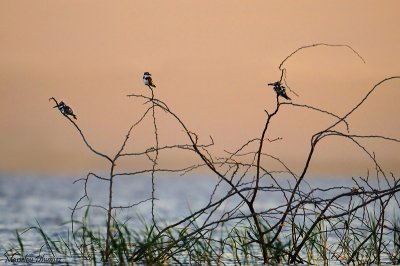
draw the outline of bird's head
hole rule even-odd
[[[144,72],[144,76],[150,76],[152,75],[148,72]]]
[[[63,101],[60,102],[55,106],[52,108],[57,108],[65,105]]]
[[[269,86],[279,86],[280,84],[280,82],[279,81],[272,83],[268,83]]]

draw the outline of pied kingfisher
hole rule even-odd
[[[270,86],[273,86],[274,91],[276,92],[278,96],[282,96],[284,98],[288,100],[291,100],[291,98],[287,96],[285,88],[280,82],[281,81],[277,81],[277,82],[267,84]]]
[[[77,119],[76,115],[72,112],[74,111],[62,101],[57,105],[52,108],[58,108],[62,114],[66,115],[70,115],[71,116],[75,119]]]
[[[143,78],[144,84],[150,87],[150,88],[153,87],[155,88],[156,86],[153,82],[151,75],[149,72],[144,72]]]

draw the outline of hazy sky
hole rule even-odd
[[[0,172],[50,172],[65,173],[102,168],[104,162],[91,155],[72,126],[62,117],[48,100],[52,96],[69,104],[78,116],[78,123],[94,147],[110,155],[116,151],[130,125],[139,118],[144,109],[142,103],[126,97],[129,93],[150,94],[142,81],[143,71],[151,72],[157,86],[156,95],[167,103],[204,142],[212,135],[216,144],[213,150],[216,155],[239,146],[247,140],[260,136],[265,118],[264,109],[272,110],[275,98],[274,93],[266,84],[280,79],[279,63],[299,46],[316,43],[349,44],[365,58],[365,64],[348,49],[320,47],[306,50],[290,59],[287,64],[287,80],[300,97],[290,94],[295,103],[311,105],[344,115],[382,78],[400,74],[400,30],[399,1],[215,1],[41,1],[12,1],[0,0],[0,123]],[[296,170],[300,169],[308,150],[311,135],[334,121],[330,118],[293,108],[286,108],[272,124],[268,138],[283,137],[282,141],[266,146],[266,152],[279,156]],[[378,134],[400,138],[399,104],[400,84],[399,80],[386,83],[350,118],[351,132],[362,134]],[[365,155],[347,141],[333,138],[325,141],[316,152],[317,160],[311,165],[314,172],[322,174],[340,174],[357,168],[355,175],[372,169]],[[393,172],[399,173],[400,144],[368,143],[369,147],[376,148],[376,157]],[[159,113],[161,144],[186,143],[182,132],[170,119]],[[152,144],[151,123],[146,123],[135,132],[128,148],[133,151]],[[166,156],[165,163],[185,160],[186,155],[173,154]],[[142,164],[141,160],[126,162],[134,167]]]

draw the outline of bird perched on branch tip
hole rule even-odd
[[[153,82],[153,80],[150,73],[148,72],[144,72],[143,79],[145,85],[151,87],[149,88],[154,87],[155,89],[156,85]]]
[[[62,101],[57,105],[52,108],[58,108],[62,114],[66,115],[70,115],[71,116],[75,119],[77,119],[76,115],[72,112],[74,111]]]
[[[270,86],[273,86],[274,91],[278,94],[277,95],[282,97],[288,100],[292,100],[291,99],[286,93],[285,87],[282,85],[280,81],[278,81],[276,82],[267,84]]]

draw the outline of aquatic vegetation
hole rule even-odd
[[[266,115],[260,136],[246,141],[234,151],[226,151],[225,157],[212,155],[211,149],[215,144],[212,138],[203,143],[201,138],[162,100],[156,96],[157,89],[151,88],[151,95],[131,94],[127,96],[145,106],[144,111],[128,130],[116,153],[112,155],[105,154],[91,145],[78,123],[62,112],[65,118],[77,130],[88,149],[94,154],[104,159],[109,165],[109,174],[105,177],[92,172],[77,181],[83,183],[84,193],[74,206],[71,216],[71,233],[65,238],[48,236],[40,226],[28,229],[37,231],[42,237],[47,254],[57,255],[66,260],[71,257],[88,263],[133,264],[221,264],[248,265],[259,263],[278,264],[291,264],[300,263],[328,265],[332,260],[343,264],[400,263],[400,238],[398,218],[392,221],[387,209],[400,207],[397,199],[400,188],[399,178],[383,169],[374,153],[361,141],[366,139],[398,144],[400,140],[387,136],[355,134],[351,132],[348,119],[381,85],[400,78],[399,76],[389,77],[377,82],[359,102],[345,114],[341,116],[330,111],[304,104],[295,104],[287,94],[296,94],[286,81],[287,76],[285,63],[294,56],[305,49],[321,46],[348,49],[365,64],[364,59],[349,45],[333,45],[320,43],[298,48],[279,64],[280,80],[272,84],[277,97],[273,110],[265,110]],[[308,186],[306,179],[317,148],[322,140],[327,141],[334,137],[347,140],[368,157],[375,167],[375,173],[353,179],[352,186],[337,185],[326,188]],[[312,135],[306,159],[299,173],[293,170],[280,158],[267,152],[267,144],[281,140],[267,137],[273,121],[284,109],[289,112],[299,108],[323,115],[335,120],[328,126],[323,127]],[[164,221],[157,215],[156,192],[157,177],[165,173],[188,174],[200,168],[215,177],[216,184],[205,205],[186,216],[173,221]],[[116,206],[114,200],[114,187],[119,177],[132,177],[136,175],[148,175],[152,183],[150,197],[126,206]],[[160,145],[159,119],[161,115],[169,117],[185,134],[185,139],[174,145]],[[135,140],[132,133],[147,120],[151,121],[154,144],[145,150],[129,151],[126,144]],[[196,163],[179,168],[160,167],[159,162],[163,153],[168,151],[188,153],[198,158]],[[141,224],[131,227],[117,215],[118,210],[132,209],[149,202],[151,219],[141,218]],[[91,204],[87,187],[90,182],[104,182],[109,186],[107,206]],[[121,159],[127,160],[139,157],[148,159],[150,167],[128,171],[120,170],[117,166]],[[9,257],[25,256],[23,233],[16,231],[17,245],[9,249]],[[104,227],[90,224],[91,209],[97,209],[105,213]],[[280,200],[279,204],[264,208],[260,201],[260,195],[276,195]],[[80,220],[76,218],[81,210],[85,210]],[[225,190],[223,195],[217,195],[216,191],[221,191],[223,186]],[[272,160],[279,168],[269,166]],[[56,98],[51,98],[58,105]]]

